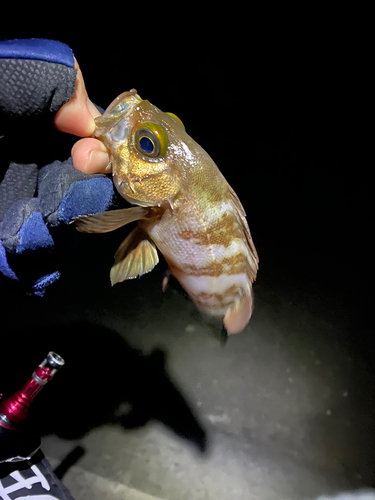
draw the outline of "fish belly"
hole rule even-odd
[[[209,276],[205,275],[199,276],[184,273],[182,270],[174,268],[172,273],[187,292],[199,310],[208,315],[221,317],[225,315],[229,307],[246,294],[251,301],[251,287],[249,284],[248,279],[245,273],[233,274],[231,275],[223,274],[219,276]]]
[[[252,299],[251,286],[251,261],[253,257],[247,244],[238,213],[234,206],[226,201],[202,215],[193,210],[170,211],[164,215],[161,221],[148,232],[168,262],[171,272],[189,295],[200,311],[211,316],[223,316],[232,305],[246,296],[251,304]]]

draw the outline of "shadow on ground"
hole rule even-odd
[[[206,448],[206,433],[187,401],[170,377],[166,368],[165,353],[157,348],[147,355],[131,347],[114,331],[108,328],[80,322],[62,325],[8,332],[7,351],[12,354],[3,358],[0,368],[0,378],[5,396],[20,388],[47,353],[46,346],[61,355],[65,360],[66,364],[35,400],[29,412],[28,423],[43,435],[53,433],[62,438],[69,439],[77,439],[94,428],[109,423],[120,425],[126,429],[136,428],[144,425],[151,420],[158,420],[178,435],[194,445],[203,453]]]

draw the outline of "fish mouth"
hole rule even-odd
[[[107,108],[102,116],[105,117],[113,117],[120,114],[127,114],[129,110],[133,108],[135,104],[137,104],[142,101],[142,100],[138,94],[136,89],[131,89],[130,91],[126,91],[121,94],[113,100]]]
[[[117,175],[115,173],[113,176],[113,181],[116,188],[119,193],[128,203],[133,204],[144,207],[149,207],[154,206],[153,203],[150,203],[136,199],[129,195],[125,190],[129,191],[133,191],[133,188],[132,183],[127,180],[127,179],[120,181]]]
[[[139,105],[143,100],[137,93],[135,89],[124,92],[111,102],[103,114],[95,119],[95,124],[96,126],[94,134],[95,137],[100,137],[104,135],[114,128],[118,122],[126,119],[136,105]]]

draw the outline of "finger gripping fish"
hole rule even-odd
[[[248,323],[252,313],[252,283],[255,279],[258,267],[258,256],[250,234],[245,212],[237,196],[208,154],[187,134],[181,121],[176,115],[163,112],[146,100],[142,100],[134,89],[120,95],[96,121],[95,136],[103,142],[110,152],[114,184],[119,192],[134,207],[80,217],[76,223],[77,229],[83,232],[108,232],[134,221],[138,221],[138,226],[125,239],[116,252],[114,264],[110,273],[112,284],[140,276],[152,270],[158,262],[157,248],[163,254],[169,266],[170,272],[187,292],[200,311],[211,316],[222,317],[225,328],[229,334],[241,332]]]

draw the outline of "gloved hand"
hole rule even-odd
[[[25,282],[25,278],[12,268],[12,255],[27,255],[31,253],[50,254],[55,245],[50,229],[71,222],[73,217],[107,210],[112,204],[114,193],[112,180],[103,174],[89,175],[74,168],[71,158],[45,165],[35,158],[36,163],[21,164],[13,160],[23,148],[28,152],[26,137],[33,131],[53,129],[53,119],[57,128],[84,136],[87,132],[80,129],[80,115],[88,109],[81,111],[75,102],[76,118],[66,125],[68,119],[59,115],[62,109],[66,108],[84,87],[82,78],[76,87],[78,69],[71,48],[57,41],[32,39],[0,41],[0,145],[7,150],[0,153],[0,272],[8,278]],[[47,286],[56,281],[60,275],[56,262],[55,267],[27,284],[35,295],[43,295]],[[81,152],[81,158],[77,161],[82,163],[83,141],[97,141],[93,139],[82,139],[78,148]],[[61,156],[61,151],[56,151],[55,158]],[[101,144],[93,148],[104,148]],[[90,173],[94,169],[86,168]]]

